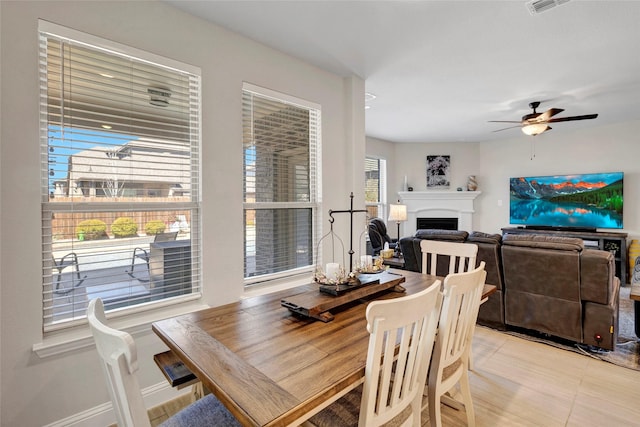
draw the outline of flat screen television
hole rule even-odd
[[[510,178],[510,224],[525,225],[529,228],[567,228],[591,230],[598,228],[619,229],[623,228],[623,172],[521,177]]]

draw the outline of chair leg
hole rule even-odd
[[[65,295],[73,291],[77,287],[81,285],[87,277],[82,278],[77,264],[75,264],[76,274],[77,278],[77,282],[68,289],[59,289],[62,282],[62,270],[65,268],[57,268],[58,271],[57,276],[55,289],[54,291],[56,294]]]
[[[471,394],[468,375],[466,368],[459,380],[460,384],[460,388],[466,412],[467,419],[467,423],[468,427],[475,427],[475,414]]]
[[[141,248],[135,248],[134,251],[131,262],[131,269],[125,272],[132,278],[137,280],[141,282],[150,282],[150,278],[149,255],[147,251]],[[146,262],[146,266],[149,277],[149,279],[143,279],[139,278],[134,275],[135,263],[136,258],[142,259]],[[142,252],[138,255],[138,251]]]
[[[198,382],[194,384],[193,384],[191,393],[192,403],[200,399],[205,396],[204,387],[202,383],[203,382]]]
[[[62,275],[62,270],[60,269],[56,269],[58,270],[56,282],[55,292],[58,293],[67,293],[64,291],[59,291],[59,288],[61,283]]]
[[[431,427],[442,427],[440,401],[440,396],[439,394],[440,390],[436,387],[428,387],[428,397],[429,415],[429,419]]]

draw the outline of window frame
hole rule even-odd
[[[42,64],[42,52],[38,63],[41,75],[40,110],[41,179],[42,243],[42,312],[43,334],[45,338],[55,332],[58,336],[62,332],[86,323],[86,317],[73,315],[71,319],[57,322],[47,320],[47,305],[45,301],[46,295],[53,293],[55,270],[52,259],[53,237],[51,229],[52,215],[62,212],[116,212],[190,211],[190,247],[192,260],[191,267],[192,292],[167,299],[163,298],[155,301],[135,304],[109,313],[109,317],[124,318],[130,315],[136,315],[139,319],[148,317],[145,313],[168,309],[168,307],[180,303],[202,299],[202,284],[200,266],[201,252],[201,203],[202,199],[201,160],[200,156],[202,143],[201,96],[201,70],[197,67],[104,39],[39,19],[38,24],[38,39],[46,38],[69,40],[78,45],[96,51],[133,59],[137,62],[190,75],[189,105],[195,106],[194,111],[189,111],[189,179],[192,184],[189,201],[162,202],[144,201],[129,201],[121,203],[111,201],[84,203],[80,200],[68,202],[53,202],[49,200],[50,190],[47,148],[49,144],[50,125],[48,116],[47,79],[48,72],[46,62]],[[46,346],[40,344],[33,347],[45,350]]]
[[[314,271],[317,260],[317,243],[319,239],[321,208],[321,151],[322,140],[321,131],[321,106],[316,103],[280,92],[255,85],[247,82],[243,82],[242,90],[243,96],[243,109],[245,92],[278,102],[309,110],[315,117],[311,123],[315,125],[314,141],[310,131],[310,140],[308,148],[309,160],[309,201],[263,202],[246,202],[246,185],[247,177],[243,172],[243,218],[247,217],[246,212],[251,210],[286,209],[310,209],[311,224],[311,263],[305,266],[287,269],[282,271],[252,276],[244,276],[244,284],[245,292],[255,290],[261,285],[272,286],[289,280],[300,275],[306,275]],[[244,262],[247,263],[247,241],[246,222],[244,222],[243,245],[245,249],[245,255]],[[290,164],[288,168],[297,168],[300,164]],[[243,171],[245,168],[245,154],[243,148]],[[245,119],[243,110],[243,124]],[[243,142],[245,137],[243,132]]]

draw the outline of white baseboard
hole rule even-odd
[[[111,402],[107,402],[49,424],[43,427],[66,427],[70,426],[77,427],[84,427],[107,426],[117,423]],[[142,390],[143,397],[147,408],[151,408],[178,397],[191,392],[191,387],[186,387],[179,391],[170,386],[166,381],[163,381]]]

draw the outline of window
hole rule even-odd
[[[317,238],[317,218],[319,210],[319,181],[318,155],[320,148],[320,107],[307,102],[245,83],[243,87],[244,206],[244,260],[244,273],[246,285],[313,269]]]
[[[365,202],[368,218],[377,217],[385,219],[384,208],[386,201],[386,160],[368,157],[365,157]]]
[[[200,78],[198,69],[49,23],[39,21],[41,108],[43,316],[44,331],[67,327],[84,317],[88,300],[102,297],[107,310],[132,311],[200,296],[200,209],[199,204]]]

